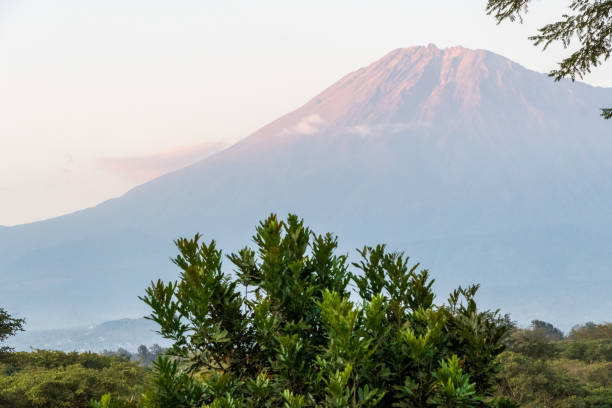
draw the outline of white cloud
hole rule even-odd
[[[362,138],[366,138],[372,135],[372,130],[370,126],[366,125],[356,125],[358,126],[353,126],[348,128],[348,132],[352,134],[356,134]]]
[[[350,134],[358,136],[363,139],[375,137],[378,135],[384,135],[395,134],[425,127],[431,127],[431,123],[411,122],[392,122],[385,124],[376,124],[370,125],[364,124],[347,127],[345,131]]]
[[[326,122],[319,114],[312,114],[307,116],[302,119],[296,124],[290,128],[286,128],[281,131],[281,135],[285,136],[296,135],[310,135],[319,132]]]

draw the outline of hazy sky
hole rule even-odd
[[[0,0],[0,225],[13,225],[51,217],[97,204],[163,172],[191,162],[254,131],[262,125],[299,106],[344,75],[379,58],[394,48],[433,43],[442,48],[455,45],[493,50],[539,72],[549,71],[565,53],[559,47],[543,53],[526,39],[539,26],[562,13],[560,0],[536,0],[525,23],[496,26],[493,19],[484,15],[485,0],[381,0],[314,0],[302,1],[280,0],[167,1],[145,0]],[[612,87],[612,61],[585,79],[588,83]]]

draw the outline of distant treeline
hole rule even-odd
[[[99,354],[103,356],[115,356],[123,358],[125,360],[136,362],[145,367],[150,367],[157,358],[159,356],[164,354],[167,349],[162,347],[157,344],[148,347],[145,345],[140,345],[135,353],[133,353],[121,347],[114,351],[110,350],[105,350]]]
[[[499,375],[497,393],[520,403],[521,407],[606,408],[612,407],[612,323],[601,324],[589,323],[574,327],[567,336],[549,323],[535,320],[529,329],[512,329],[507,340],[507,350],[499,356],[503,368]]]
[[[102,354],[37,350],[30,352],[15,352],[2,355],[0,359],[0,408],[55,408],[59,407],[70,408],[81,408],[90,407],[90,400],[99,398],[104,394],[110,392],[123,401],[136,403],[140,401],[152,373],[151,364],[165,350],[157,345],[150,347],[141,345],[135,354],[123,349],[112,351],[106,351]]]

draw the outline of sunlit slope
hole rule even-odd
[[[349,251],[359,245],[386,242],[393,248],[402,249],[425,266],[431,267],[441,289],[474,281],[483,283],[485,303],[512,313],[517,319],[546,318],[562,326],[588,319],[609,319],[612,306],[603,294],[612,289],[612,233],[612,122],[598,118],[598,108],[612,102],[612,90],[566,81],[558,83],[488,51],[428,46],[395,50],[373,64],[348,75],[298,109],[274,121],[232,147],[180,171],[160,177],[98,207],[51,220],[0,230],[0,297],[13,310],[23,312],[36,326],[66,325],[137,315],[146,311],[136,298],[152,278],[174,276],[168,258],[174,254],[171,239],[199,231],[230,251],[249,243],[256,222],[271,212],[298,212],[317,230],[337,232],[342,247]]]

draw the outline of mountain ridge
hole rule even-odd
[[[483,283],[485,304],[518,313],[517,318],[528,319],[529,314],[510,295],[503,305],[493,302],[501,294],[484,288],[503,288],[513,282],[512,271],[520,269],[517,281],[543,276],[537,287],[524,289],[523,300],[536,295],[550,279],[564,291],[581,262],[591,263],[594,286],[584,293],[584,298],[611,285],[604,272],[612,260],[599,242],[608,242],[612,223],[612,141],[609,123],[598,118],[598,107],[612,96],[612,90],[566,81],[558,83],[488,51],[415,47],[395,50],[379,60],[344,77],[300,107],[266,125],[238,143],[199,162],[136,187],[120,197],[74,214],[0,231],[0,269],[16,271],[22,279],[0,274],[0,297],[10,299],[10,306],[24,315],[36,315],[36,309],[19,302],[20,293],[36,293],[62,317],[53,324],[142,315],[144,306],[135,300],[152,278],[173,279],[176,273],[167,259],[174,254],[171,240],[200,231],[207,239],[216,238],[222,248],[233,251],[248,242],[256,222],[271,212],[300,214],[318,232],[331,231],[339,234],[342,250],[385,241],[393,248],[407,251],[438,275],[440,292],[476,278]],[[582,311],[566,306],[547,312],[554,299],[546,297],[533,313],[546,313],[553,321],[566,312],[569,320]],[[120,300],[102,310],[105,290]],[[54,305],[51,294],[63,290],[66,298]],[[91,305],[76,311],[70,305],[89,301]],[[556,258],[570,256],[564,267]],[[554,281],[554,269],[563,279]],[[546,256],[537,255],[538,246]],[[530,260],[513,259],[522,255]],[[37,325],[44,319],[33,318]]]
[[[18,351],[28,351],[35,349],[60,350],[66,352],[76,351],[81,352],[89,351],[93,352],[114,351],[122,348],[134,353],[140,345],[151,346],[155,344],[168,347],[169,342],[156,332],[158,328],[154,322],[143,318],[135,319],[124,318],[92,325],[48,330],[32,331],[27,330],[9,339],[8,345]]]

